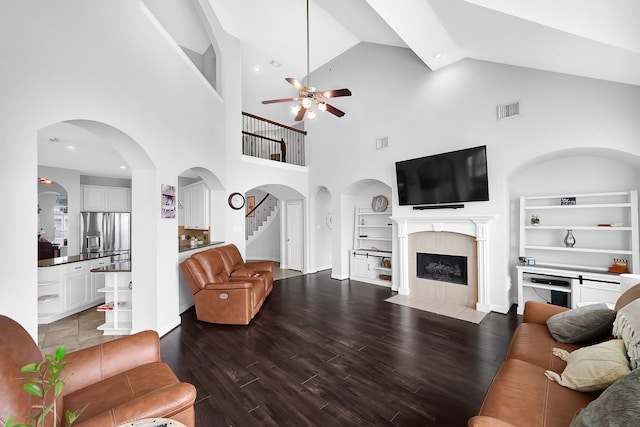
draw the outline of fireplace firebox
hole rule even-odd
[[[417,252],[417,277],[420,278],[446,282],[462,285],[467,285],[467,256],[461,256],[425,253]]]

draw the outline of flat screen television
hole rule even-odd
[[[486,145],[418,158],[396,162],[396,171],[399,205],[435,205],[452,204],[475,201],[489,201],[488,187]]]

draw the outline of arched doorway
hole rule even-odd
[[[133,305],[140,308],[133,313],[132,330],[154,329],[158,322],[156,296],[158,292],[155,279],[157,262],[155,253],[145,250],[149,243],[147,236],[155,235],[155,223],[158,211],[155,204],[154,181],[154,165],[150,158],[138,143],[122,131],[108,124],[91,120],[69,120],[42,127],[38,133],[38,175],[45,174],[63,185],[67,191],[68,237],[67,255],[80,255],[80,213],[83,209],[82,202],[82,186],[87,183],[128,189],[132,195],[130,207],[131,214],[131,243],[130,258],[136,260],[132,270],[133,280],[136,284],[132,292]]]

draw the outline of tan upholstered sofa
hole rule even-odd
[[[151,331],[146,331],[68,354],[63,361],[71,363],[62,371],[73,373],[65,379],[66,386],[58,402],[58,418],[67,410],[74,411],[87,406],[75,423],[74,427],[112,427],[149,417],[170,418],[191,427],[195,426],[194,404],[196,397],[196,390],[191,384],[180,382],[169,366],[160,361],[160,349],[158,333]],[[24,381],[20,369],[27,364],[42,361],[42,355],[37,345],[23,327],[7,316],[0,316],[0,419],[6,420],[11,416],[15,416],[14,423],[28,423],[34,421],[23,417],[38,412],[34,407],[39,400],[23,390]]]
[[[598,392],[581,392],[565,387],[547,378],[544,371],[549,370],[562,374],[568,363],[552,354],[552,348],[560,348],[571,352],[585,346],[578,344],[570,344],[557,342],[550,333],[546,322],[550,317],[568,309],[538,302],[528,301],[525,305],[522,324],[516,329],[505,358],[490,386],[478,415],[470,419],[468,423],[470,427],[498,426],[505,427],[510,426],[525,427],[529,426],[568,427],[578,412],[599,396]],[[615,306],[615,312],[640,297],[640,283],[621,295]]]
[[[199,320],[212,323],[247,325],[259,311],[267,297],[273,289],[273,262],[267,261],[245,262],[236,246],[229,244],[193,254],[179,265],[194,296],[196,315]]]

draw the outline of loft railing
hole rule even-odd
[[[305,166],[305,137],[307,132],[278,123],[246,112],[242,112],[243,118],[243,129],[242,133],[243,147],[243,154],[275,161],[301,166]]]

